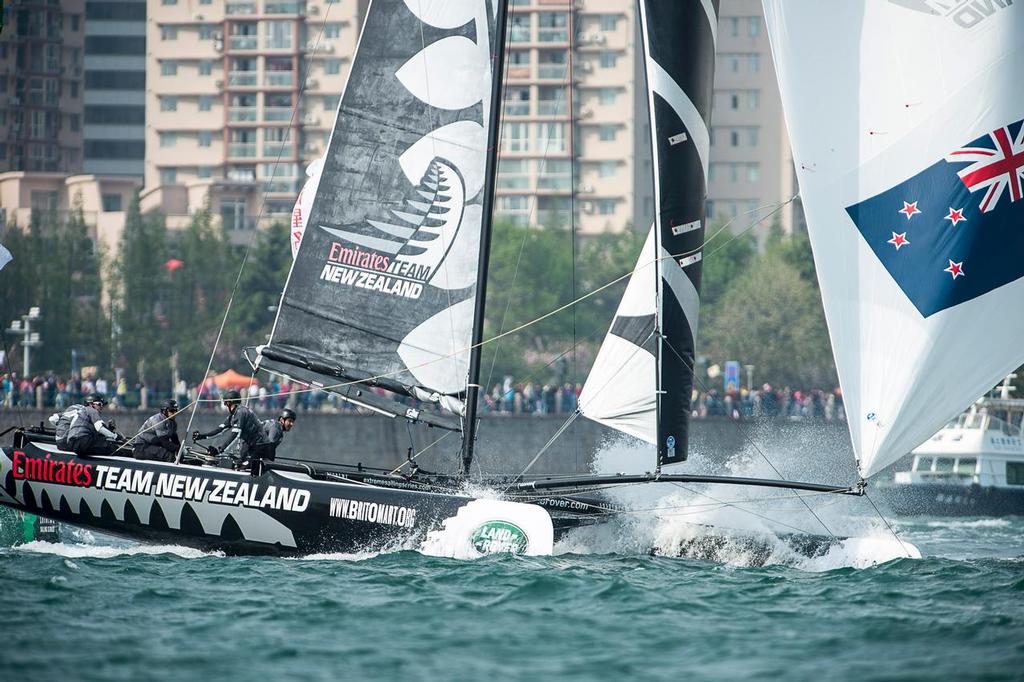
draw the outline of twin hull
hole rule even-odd
[[[467,557],[501,551],[529,554],[550,554],[553,536],[550,516],[540,507],[458,495],[380,488],[364,484],[315,480],[303,474],[269,471],[258,477],[226,469],[137,460],[125,457],[84,458],[62,451],[53,444],[27,441],[18,446],[0,450],[0,504],[78,526],[146,542],[181,545],[234,554],[302,555],[329,552],[347,552],[400,547],[417,548],[425,541],[432,541],[443,555]]]

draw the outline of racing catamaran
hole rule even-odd
[[[504,0],[371,0],[322,169],[303,211],[305,227],[268,344],[245,351],[254,368],[286,375],[378,413],[462,433],[462,471],[451,475],[427,474],[412,466],[404,474],[302,461],[267,463],[260,475],[209,466],[195,449],[184,449],[177,463],[142,462],[126,457],[80,458],[59,449],[46,429],[19,429],[0,457],[0,503],[70,523],[134,538],[238,553],[289,554],[410,546],[456,557],[495,553],[548,554],[557,536],[622,511],[597,494],[604,487],[638,483],[685,482],[762,486],[842,494],[863,494],[863,480],[847,486],[685,473],[704,235],[710,116],[718,7],[714,0],[638,1],[655,170],[656,218],[583,392],[578,413],[654,445],[648,474],[470,479],[476,434],[485,289],[494,191],[507,4]],[[848,370],[851,341],[836,338],[836,287],[822,287],[845,387],[859,385]],[[833,244],[813,231],[819,273],[824,258],[841,258],[862,244]],[[812,41],[811,35],[790,36],[782,9],[768,3],[777,55],[779,40]],[[892,451],[867,450],[854,430],[863,475],[878,471]],[[840,225],[854,242],[859,224],[852,213]],[[810,220],[837,220],[809,202]],[[922,427],[925,438],[951,414]],[[783,92],[791,84],[783,67]]]

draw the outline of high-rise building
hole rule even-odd
[[[146,0],[85,0],[84,105],[84,170],[88,173],[142,177],[145,147],[146,23]]]
[[[83,0],[64,0],[58,3],[39,0],[15,0],[7,9],[4,29],[0,35],[0,170],[17,171],[76,172],[82,170],[82,129],[83,97],[82,76],[84,33]]]
[[[632,219],[633,67],[635,13],[632,3],[619,0],[514,0],[510,6],[507,67],[496,210],[498,217],[529,225],[567,225],[575,215],[576,227],[582,234],[625,229]]]
[[[203,186],[215,191],[217,198],[211,208],[228,230],[251,230],[256,219],[281,219],[289,214],[304,178],[305,165],[323,154],[355,47],[363,3],[352,0],[148,0],[146,75],[146,142],[144,206],[165,205],[194,210],[194,196],[204,196]]]

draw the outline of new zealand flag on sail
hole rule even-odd
[[[983,136],[958,149],[916,175],[886,191],[846,209],[861,234],[892,277],[924,317],[978,297],[1024,276],[1024,121],[1017,121]]]

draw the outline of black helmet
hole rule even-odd
[[[232,402],[237,403],[241,403],[241,396],[239,391],[235,389],[231,389],[224,392],[222,399],[225,404]]]
[[[97,404],[106,405],[108,401],[107,401],[105,397],[100,394],[96,393],[91,393],[86,396],[84,403],[87,405]]]
[[[169,399],[164,401],[161,405],[161,411],[168,411],[179,412],[179,407],[177,401],[173,399]]]
[[[283,408],[279,415],[279,419],[282,420],[290,419],[294,421],[296,418],[296,413],[292,409],[288,408]]]

